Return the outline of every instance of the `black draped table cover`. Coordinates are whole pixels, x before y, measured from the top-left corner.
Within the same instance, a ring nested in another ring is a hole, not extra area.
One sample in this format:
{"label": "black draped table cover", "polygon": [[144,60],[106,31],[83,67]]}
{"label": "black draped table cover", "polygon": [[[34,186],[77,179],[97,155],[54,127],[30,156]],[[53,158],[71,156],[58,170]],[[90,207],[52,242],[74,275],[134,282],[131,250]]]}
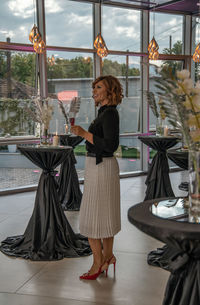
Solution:
{"label": "black draped table cover", "polygon": [[17,147],[26,157],[43,170],[39,180],[33,212],[26,229],[23,235],[8,237],[1,243],[0,250],[5,254],[12,256],[39,261],[40,260],[58,260],[67,257],[74,257],[90,255],[91,253],[87,238],[79,234],[74,233],[68,221],[60,204],[57,189],[57,184],[55,178],[56,171],[54,169],[68,158],[72,149],[71,147],[37,147],[30,146],[26,147]]}
{"label": "black draped table cover", "polygon": [[[168,158],[181,168],[185,170],[188,170],[188,150],[182,149],[184,148],[180,148],[178,149],[169,149],[167,152],[167,154]],[[188,191],[189,187],[189,183],[187,182],[183,182],[179,185],[179,189],[184,191]]]}
{"label": "black draped table cover", "polygon": [[167,154],[168,158],[181,168],[187,170],[188,170],[188,150],[185,150],[181,148],[177,149],[169,149],[167,152]]}
{"label": "black draped table cover", "polygon": [[138,139],[148,146],[157,151],[151,163],[147,176],[145,183],[147,185],[146,194],[144,200],[148,200],[156,198],[173,197],[175,196],[172,189],[169,176],[169,168],[168,161],[166,153],[166,150],[172,147],[177,144],[179,138],[175,137],[168,137],[146,136],[139,136]]}
{"label": "black draped table cover", "polygon": [[[64,210],[76,211],[80,210],[80,206],[82,197],[82,193],[80,189],[78,177],[77,172],[75,166],[76,163],[76,159],[73,150],[72,150],[69,156],[61,165],[60,172],[58,180],[58,185],[59,185],[58,189],[59,199],[61,203]],[[60,144],[66,146],[70,146],[73,148],[77,145],[83,141],[83,138],[79,136],[71,135],[60,135]]]}
{"label": "black draped table cover", "polygon": [[169,277],[164,296],[163,305],[195,305],[200,304],[200,224],[171,220],[167,220],[156,216],[151,213],[151,208],[152,204],[157,204],[155,200],[143,202],[132,207],[128,211],[128,218],[130,222],[143,232],[167,244],[166,250],[162,259],[162,263],[158,265],[160,267],[171,272]]}

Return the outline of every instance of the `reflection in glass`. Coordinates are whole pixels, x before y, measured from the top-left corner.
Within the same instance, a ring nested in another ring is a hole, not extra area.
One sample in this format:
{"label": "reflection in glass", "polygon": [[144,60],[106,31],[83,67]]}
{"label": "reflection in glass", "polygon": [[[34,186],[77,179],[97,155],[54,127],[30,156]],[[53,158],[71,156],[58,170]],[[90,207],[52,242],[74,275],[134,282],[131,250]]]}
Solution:
{"label": "reflection in glass", "polygon": [[159,217],[164,218],[171,219],[179,221],[187,221],[188,219],[188,207],[186,203],[187,203],[187,198],[178,198],[180,199],[175,198],[173,199],[159,200],[159,199],[152,204],[151,209],[152,214],[153,214]]}
{"label": "reflection in glass", "polygon": [[1,111],[0,124],[1,136],[9,135],[14,136],[18,136],[34,134],[35,130],[35,124],[30,118],[24,109],[26,104],[30,104],[30,100],[33,95],[35,95],[35,60],[36,58],[34,53],[4,51],[0,51],[0,64],[1,68],[0,83],[0,105]]}
{"label": "reflection in glass", "polygon": [[[154,93],[159,90],[155,87],[156,83],[155,78],[159,76],[158,75],[156,71],[156,69],[160,69],[165,68],[168,66],[170,66],[171,67],[173,71],[182,70],[183,68],[183,61],[177,61],[167,60],[163,61],[159,60],[157,61],[150,61],[149,80],[149,91]],[[157,119],[153,113],[151,109],[149,109],[149,127],[150,131],[156,131],[156,125]],[[172,127],[167,118],[165,120],[165,125],[167,125],[169,129],[172,129]],[[157,109],[159,109],[160,108],[158,104],[159,100],[157,97],[156,101]]]}

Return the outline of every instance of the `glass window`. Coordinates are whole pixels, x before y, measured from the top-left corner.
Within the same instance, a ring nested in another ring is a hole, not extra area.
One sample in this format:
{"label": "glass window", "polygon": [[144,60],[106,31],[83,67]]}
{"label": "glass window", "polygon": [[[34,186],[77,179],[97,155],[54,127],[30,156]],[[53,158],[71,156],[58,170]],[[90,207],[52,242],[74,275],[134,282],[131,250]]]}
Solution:
{"label": "glass window", "polygon": [[[193,18],[193,27],[192,29],[194,33],[194,41],[192,43],[192,55],[193,55],[197,46],[200,42],[200,18],[194,17]],[[192,63],[191,74],[192,76],[195,81],[195,82],[200,80],[200,63],[198,62],[194,62],[192,59]]]}
{"label": "glass window", "polygon": [[103,75],[110,74],[116,76],[119,80],[123,87],[123,91],[124,97],[122,103],[118,107],[119,114],[120,118],[120,134],[124,134],[120,138],[120,143],[118,149],[115,154],[118,160],[119,165],[121,173],[136,171],[140,169],[140,142],[137,138],[132,135],[127,135],[130,133],[137,132],[139,128],[139,110],[141,97],[140,82],[140,58],[131,56],[110,55],[103,59],[102,67]]}
{"label": "glass window", "polygon": [[121,83],[123,87],[124,98],[122,104],[118,106],[120,117],[120,133],[129,133],[138,132],[139,118],[139,109],[141,97],[140,82],[140,66],[138,57],[128,56],[110,55],[103,59],[103,75],[109,74],[117,76]]}
{"label": "glass window", "polygon": [[[158,104],[159,101],[157,95],[156,97],[156,93],[158,90],[155,85],[156,85],[155,77],[158,77],[157,69],[161,69],[164,67],[168,66],[172,68],[172,71],[182,70],[183,68],[183,61],[172,61],[168,60],[164,61],[158,61],[150,61],[149,80],[149,91],[155,94],[155,99],[158,113],[160,114],[160,108]],[[150,107],[149,118],[149,127],[150,131],[155,131],[156,127],[156,120],[157,120],[151,109]],[[169,124],[167,118],[165,123]]]}
{"label": "glass window", "polygon": [[23,43],[30,43],[29,38],[29,34],[32,28],[34,23],[34,19],[35,7],[33,7],[33,0],[29,0],[23,1],[18,0],[16,1],[0,1],[0,18],[1,22],[0,37],[0,41],[5,42],[9,37],[10,42]]}
{"label": "glass window", "polygon": [[0,186],[0,192],[5,190],[21,188],[28,186],[38,185],[38,183],[42,170],[35,165],[17,150],[17,146],[14,144],[7,145],[0,145],[0,175],[1,179]]}
{"label": "glass window", "polygon": [[102,6],[102,34],[108,48],[109,49],[113,50],[128,51],[126,50],[138,52],[140,51],[140,11],[129,9],[112,7],[106,6]]}
{"label": "glass window", "polygon": [[[80,97],[80,109],[76,116],[76,124],[81,125],[82,127],[87,129],[90,123],[94,119],[95,115],[95,109],[92,97],[93,68],[93,55],[86,53],[70,53],[54,51],[54,55],[52,52],[47,52],[47,66],[48,88],[49,95],[55,95],[60,98],[63,102],[66,112],[69,112],[70,108],[70,103],[73,97]],[[54,119],[59,119],[60,126],[59,130],[62,134],[62,130],[65,123],[65,119],[56,99],[54,102]],[[56,59],[51,64],[52,57]]]}
{"label": "glass window", "polygon": [[59,0],[55,1],[51,0],[45,0],[46,27],[46,41],[47,45],[63,46],[68,47],[88,48],[92,48],[92,22],[92,4],[82,3],[78,1],[74,1],[66,0],[67,1]]}
{"label": "glass window", "polygon": [[118,149],[115,153],[115,155],[117,158],[119,164],[120,172],[121,173],[133,172],[141,170],[140,153],[141,144],[140,141],[137,136],[129,135],[125,136],[120,136],[120,141]]}
{"label": "glass window", "polygon": [[[177,15],[168,14],[160,13],[156,13],[152,12],[151,14],[150,12],[150,33],[149,40],[151,40],[154,34],[155,39],[157,42],[159,46],[159,53],[170,54],[182,54],[183,50],[182,49],[183,37],[182,39],[183,31],[183,16]],[[155,24],[154,22],[155,19]]]}
{"label": "glass window", "polygon": [[8,134],[16,136],[17,135],[29,135],[34,133],[34,122],[30,120],[30,118],[25,110],[25,104],[30,103],[31,96],[35,95],[35,53],[16,52],[4,51],[0,51],[0,114],[0,135],[4,136]]}

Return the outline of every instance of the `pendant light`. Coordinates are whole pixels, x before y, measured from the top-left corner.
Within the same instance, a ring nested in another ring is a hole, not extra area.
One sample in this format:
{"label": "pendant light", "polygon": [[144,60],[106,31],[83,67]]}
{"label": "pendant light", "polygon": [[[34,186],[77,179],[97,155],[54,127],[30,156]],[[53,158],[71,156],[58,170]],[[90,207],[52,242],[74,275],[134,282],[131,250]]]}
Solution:
{"label": "pendant light", "polygon": [[53,54],[50,58],[49,56],[47,60],[49,64],[51,66],[55,65],[55,58]]}
{"label": "pendant light", "polygon": [[101,33],[99,33],[96,38],[94,42],[94,46],[97,50],[97,52],[98,56],[102,57],[106,57],[108,54],[108,49],[104,40],[102,36],[101,37]]}
{"label": "pendant light", "polygon": [[152,39],[149,44],[148,47],[149,59],[152,60],[157,60],[159,57],[159,53],[158,51],[159,47],[155,39],[155,10],[156,2],[154,7],[153,14],[153,35]]}
{"label": "pendant light", "polygon": [[36,53],[40,54],[44,52],[46,48],[45,42],[42,39],[42,37],[37,26],[36,27],[35,18],[35,13],[36,9],[34,5],[34,0],[33,1],[34,17],[34,25],[29,35],[29,39],[32,44],[33,42],[33,47]]}
{"label": "pendant light", "polygon": [[[101,33],[100,31],[95,39],[94,44],[94,49],[95,47],[97,51],[97,55],[102,58],[102,57],[106,57],[108,54],[108,49],[104,40],[101,34]],[[99,19],[100,17],[99,23],[99,27],[101,32],[101,1],[101,0],[100,0],[99,9]]]}
{"label": "pendant light", "polygon": [[[195,49],[193,56],[193,61],[196,62],[200,62],[200,42],[199,42]],[[199,39],[199,19],[196,24],[197,24],[197,32],[196,30],[198,41]],[[199,1],[198,3],[197,3],[199,11],[199,16],[200,14],[200,0]]]}

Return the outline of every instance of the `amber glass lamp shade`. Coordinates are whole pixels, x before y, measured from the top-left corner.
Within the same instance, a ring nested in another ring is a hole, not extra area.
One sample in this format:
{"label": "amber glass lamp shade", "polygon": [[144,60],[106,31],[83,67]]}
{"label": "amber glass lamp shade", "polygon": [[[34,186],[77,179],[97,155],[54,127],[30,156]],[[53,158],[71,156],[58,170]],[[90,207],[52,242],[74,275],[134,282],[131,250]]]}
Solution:
{"label": "amber glass lamp shade", "polygon": [[53,66],[55,63],[55,58],[53,54],[50,59],[50,57],[48,57],[48,62],[50,66]]}
{"label": "amber glass lamp shade", "polygon": [[102,57],[106,57],[108,54],[108,50],[106,46],[103,48],[98,48],[97,51],[98,56]]}
{"label": "amber glass lamp shade", "polygon": [[149,59],[153,60],[157,60],[159,57],[159,53],[158,51],[159,47],[154,37],[153,37],[148,46],[149,58]]}
{"label": "amber glass lamp shade", "polygon": [[34,39],[34,38],[36,35],[36,33],[37,35],[39,31],[38,30],[37,25],[36,27],[35,23],[29,35],[29,39],[32,44]]}
{"label": "amber glass lamp shade", "polygon": [[42,40],[42,38],[39,32],[34,36],[33,40],[33,44],[38,43]]}
{"label": "amber glass lamp shade", "polygon": [[38,28],[34,23],[34,25],[29,35],[29,40],[30,40],[32,44],[33,42],[33,47],[35,51],[35,52],[39,54],[44,52],[46,46],[45,45],[44,41],[43,41],[40,33],[39,32]]}
{"label": "amber glass lamp shade", "polygon": [[103,48],[105,46],[105,42],[103,38],[100,33],[99,33],[96,38],[94,42],[94,46],[96,49]]}
{"label": "amber glass lamp shade", "polygon": [[197,46],[193,55],[193,61],[196,62],[200,62],[200,42]]}
{"label": "amber glass lamp shade", "polygon": [[46,47],[44,42],[42,39],[38,42],[35,42],[33,45],[35,52],[39,54],[43,53],[45,51],[45,47]]}
{"label": "amber glass lamp shade", "polygon": [[94,46],[97,50],[97,52],[98,56],[102,57],[106,57],[108,54],[108,49],[104,40],[100,33],[99,33],[96,38],[94,42]]}

